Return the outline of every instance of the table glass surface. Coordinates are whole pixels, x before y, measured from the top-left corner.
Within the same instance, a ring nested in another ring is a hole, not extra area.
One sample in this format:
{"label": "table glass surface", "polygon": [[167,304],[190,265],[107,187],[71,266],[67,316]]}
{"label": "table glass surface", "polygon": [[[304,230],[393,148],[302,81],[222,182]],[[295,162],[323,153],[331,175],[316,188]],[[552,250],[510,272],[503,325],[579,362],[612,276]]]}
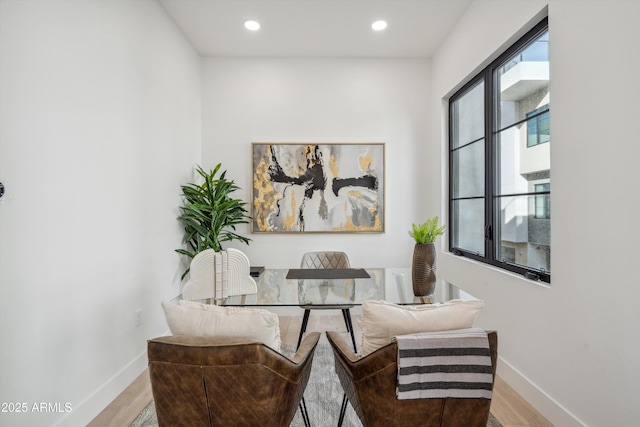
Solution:
{"label": "table glass surface", "polygon": [[[366,300],[384,300],[391,303],[405,305],[443,302],[449,299],[447,290],[442,281],[438,281],[433,295],[425,297],[414,297],[412,289],[411,268],[365,268],[371,278],[339,279],[286,279],[289,269],[266,269],[257,277],[253,277],[257,285],[257,293],[253,294],[232,296],[222,300],[215,301],[216,304],[231,306],[319,306],[361,305]],[[204,302],[213,302],[209,300]]]}

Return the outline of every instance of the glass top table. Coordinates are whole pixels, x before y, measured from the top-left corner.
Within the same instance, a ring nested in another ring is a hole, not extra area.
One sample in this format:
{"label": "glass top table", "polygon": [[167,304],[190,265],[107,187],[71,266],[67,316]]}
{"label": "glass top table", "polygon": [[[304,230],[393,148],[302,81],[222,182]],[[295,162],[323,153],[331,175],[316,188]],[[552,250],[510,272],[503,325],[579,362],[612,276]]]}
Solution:
{"label": "glass top table", "polygon": [[253,294],[232,296],[222,300],[215,300],[216,304],[228,306],[309,306],[348,306],[359,305],[368,300],[384,300],[388,302],[403,305],[421,304],[443,302],[449,300],[449,292],[446,286],[438,281],[433,295],[422,297],[414,297],[412,289],[411,268],[364,268],[370,278],[310,279],[287,279],[288,269],[270,269],[266,268],[258,277],[253,277],[257,285],[257,293]]}

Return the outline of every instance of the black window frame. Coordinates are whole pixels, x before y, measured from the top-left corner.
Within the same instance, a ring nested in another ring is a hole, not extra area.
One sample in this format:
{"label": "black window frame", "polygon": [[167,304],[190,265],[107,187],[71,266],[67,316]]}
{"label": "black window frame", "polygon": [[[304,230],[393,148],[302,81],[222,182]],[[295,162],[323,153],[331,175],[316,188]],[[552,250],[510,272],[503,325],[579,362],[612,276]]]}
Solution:
{"label": "black window frame", "polygon": [[[448,188],[449,212],[449,251],[455,255],[466,257],[512,272],[523,275],[528,279],[551,283],[551,273],[543,269],[540,270],[498,259],[499,255],[499,249],[494,241],[500,239],[495,230],[499,230],[497,199],[495,193],[495,186],[499,179],[499,173],[496,165],[495,142],[501,129],[497,119],[497,111],[498,95],[493,92],[496,86],[495,76],[498,69],[504,65],[506,60],[512,57],[537,38],[549,30],[547,16],[529,31],[465,84],[449,98],[448,108],[449,178]],[[484,255],[454,246],[454,239],[457,233],[455,226],[454,215],[455,211],[454,203],[465,198],[455,198],[453,192],[455,183],[454,170],[454,157],[453,153],[463,147],[454,147],[453,137],[454,133],[453,106],[455,101],[463,96],[477,85],[484,83],[484,164],[485,170],[484,195],[480,198],[484,198]],[[525,118],[519,122],[537,119],[543,115],[549,115],[550,107],[546,105],[532,113],[530,117]],[[550,190],[542,193],[531,192],[521,195],[534,196],[538,194],[550,194]]]}

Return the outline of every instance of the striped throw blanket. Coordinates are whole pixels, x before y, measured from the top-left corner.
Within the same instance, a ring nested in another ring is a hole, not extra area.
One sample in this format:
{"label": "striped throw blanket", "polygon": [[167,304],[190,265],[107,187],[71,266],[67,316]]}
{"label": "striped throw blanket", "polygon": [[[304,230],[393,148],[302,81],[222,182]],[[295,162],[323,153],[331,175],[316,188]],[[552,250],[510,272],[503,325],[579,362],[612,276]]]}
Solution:
{"label": "striped throw blanket", "polygon": [[476,328],[405,335],[395,337],[398,347],[398,379],[397,396],[398,400],[429,398],[480,398],[491,399],[493,384],[490,350],[486,331]]}

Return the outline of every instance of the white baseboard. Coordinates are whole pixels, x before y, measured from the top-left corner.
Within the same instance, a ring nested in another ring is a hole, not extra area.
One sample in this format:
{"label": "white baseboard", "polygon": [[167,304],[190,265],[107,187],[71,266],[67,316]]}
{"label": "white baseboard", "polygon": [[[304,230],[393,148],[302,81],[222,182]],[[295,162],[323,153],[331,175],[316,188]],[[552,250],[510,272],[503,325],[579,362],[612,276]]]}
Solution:
{"label": "white baseboard", "polygon": [[87,425],[147,368],[147,352],[145,350],[115,375],[80,403],[73,405],[73,409],[61,419],[52,426],[56,427],[74,427],[82,425]]}
{"label": "white baseboard", "polygon": [[511,365],[500,356],[496,373],[532,406],[550,422],[555,426],[570,427],[586,427],[586,424],[581,421],[558,403]]}

